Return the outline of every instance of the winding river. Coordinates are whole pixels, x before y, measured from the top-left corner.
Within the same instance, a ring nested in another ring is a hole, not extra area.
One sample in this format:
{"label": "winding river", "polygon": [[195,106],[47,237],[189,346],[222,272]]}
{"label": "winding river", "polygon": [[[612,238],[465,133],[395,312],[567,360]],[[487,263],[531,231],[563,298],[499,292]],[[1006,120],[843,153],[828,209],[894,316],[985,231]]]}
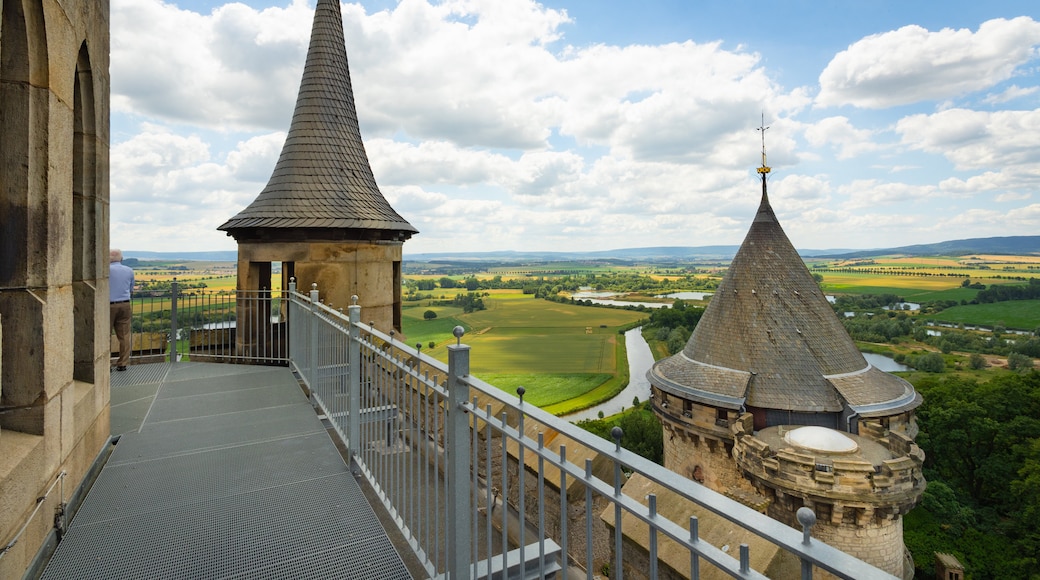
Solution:
{"label": "winding river", "polygon": [[600,411],[606,416],[621,412],[625,408],[631,408],[635,397],[639,398],[640,402],[646,401],[650,395],[650,385],[646,377],[647,372],[653,364],[654,360],[649,346],[641,333],[641,326],[625,332],[625,337],[630,374],[629,385],[615,397],[603,403],[562,417],[565,420],[573,422],[597,418]]}

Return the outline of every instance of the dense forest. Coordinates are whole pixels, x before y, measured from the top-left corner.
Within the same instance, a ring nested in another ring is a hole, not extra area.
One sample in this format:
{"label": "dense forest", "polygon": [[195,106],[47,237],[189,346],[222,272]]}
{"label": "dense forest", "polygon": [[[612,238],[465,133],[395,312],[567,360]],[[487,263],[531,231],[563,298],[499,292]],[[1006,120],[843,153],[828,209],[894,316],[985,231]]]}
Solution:
{"label": "dense forest", "polygon": [[925,474],[928,484],[920,505],[905,519],[905,542],[914,555],[920,578],[934,578],[932,555],[935,551],[951,552],[959,558],[974,578],[1036,578],[1040,561],[1040,372],[1032,371],[1025,374],[1008,373],[984,383],[950,376],[929,376],[915,385],[925,398],[917,413],[920,430],[916,441],[926,451]]}

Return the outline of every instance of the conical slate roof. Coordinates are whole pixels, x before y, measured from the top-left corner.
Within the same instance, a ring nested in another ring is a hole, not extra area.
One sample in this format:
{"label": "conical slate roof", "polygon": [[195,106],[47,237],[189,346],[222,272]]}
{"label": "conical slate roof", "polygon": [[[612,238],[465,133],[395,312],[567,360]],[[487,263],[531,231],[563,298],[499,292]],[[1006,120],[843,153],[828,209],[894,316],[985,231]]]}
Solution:
{"label": "conical slate roof", "polygon": [[745,405],[759,408],[812,413],[838,413],[845,404],[863,416],[889,415],[918,406],[922,400],[907,381],[874,368],[863,358],[775,217],[763,185],[762,200],[753,224],[684,350],[655,364],[647,375],[652,384],[681,397],[724,408],[738,409]]}
{"label": "conical slate roof", "polygon": [[418,231],[389,205],[379,190],[374,178],[360,134],[349,73],[339,0],[318,0],[306,63],[291,126],[269,183],[250,205],[218,228],[236,237],[260,230],[279,231],[296,229],[347,230],[367,238],[404,240]]}

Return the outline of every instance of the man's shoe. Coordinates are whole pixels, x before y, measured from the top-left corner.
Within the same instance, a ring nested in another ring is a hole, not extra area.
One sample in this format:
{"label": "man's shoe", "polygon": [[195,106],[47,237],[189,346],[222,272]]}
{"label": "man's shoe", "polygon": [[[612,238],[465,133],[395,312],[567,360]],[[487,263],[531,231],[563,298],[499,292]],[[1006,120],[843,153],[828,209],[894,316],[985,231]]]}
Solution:
{"label": "man's shoe", "polygon": [[118,371],[126,371],[128,367],[124,366],[117,366],[116,369]]}

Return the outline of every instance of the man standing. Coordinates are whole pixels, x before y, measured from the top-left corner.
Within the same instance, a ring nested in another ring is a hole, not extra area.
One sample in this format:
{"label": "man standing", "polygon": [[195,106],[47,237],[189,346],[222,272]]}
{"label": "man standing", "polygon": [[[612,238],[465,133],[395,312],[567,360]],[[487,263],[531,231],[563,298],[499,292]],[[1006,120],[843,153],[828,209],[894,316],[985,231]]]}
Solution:
{"label": "man standing", "polygon": [[119,355],[116,365],[116,371],[125,371],[130,357],[130,339],[132,310],[131,305],[131,294],[135,285],[134,272],[131,268],[122,264],[123,257],[120,249],[110,249],[110,312],[111,324],[115,332],[119,346]]}

